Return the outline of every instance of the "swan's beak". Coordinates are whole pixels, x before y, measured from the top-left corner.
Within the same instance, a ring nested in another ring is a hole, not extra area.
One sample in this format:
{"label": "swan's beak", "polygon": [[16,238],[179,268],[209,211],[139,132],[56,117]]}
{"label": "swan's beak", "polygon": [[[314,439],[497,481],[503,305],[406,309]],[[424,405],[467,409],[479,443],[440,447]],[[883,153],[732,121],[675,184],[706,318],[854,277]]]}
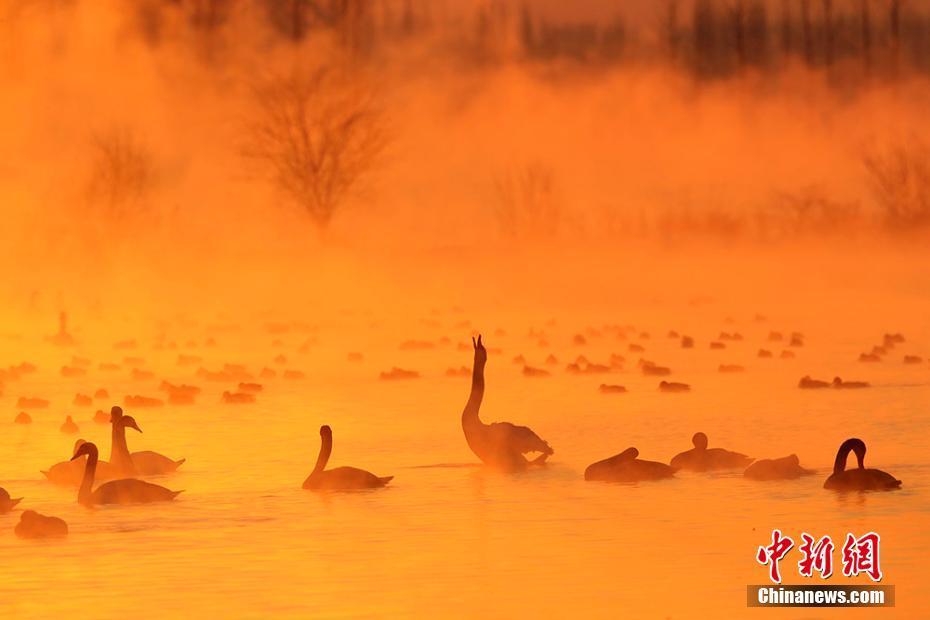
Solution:
{"label": "swan's beak", "polygon": [[134,422],[131,423],[127,425],[127,426],[141,433],[142,433],[142,431],[140,427]]}
{"label": "swan's beak", "polygon": [[78,458],[84,454],[79,450],[71,457],[70,461],[76,460]]}

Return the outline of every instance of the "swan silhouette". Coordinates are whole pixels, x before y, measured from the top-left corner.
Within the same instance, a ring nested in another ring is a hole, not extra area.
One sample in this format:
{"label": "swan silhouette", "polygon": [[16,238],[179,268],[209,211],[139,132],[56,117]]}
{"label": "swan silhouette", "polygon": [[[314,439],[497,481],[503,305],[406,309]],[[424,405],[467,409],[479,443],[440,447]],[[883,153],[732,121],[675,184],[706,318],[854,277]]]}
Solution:
{"label": "swan silhouette", "polygon": [[320,427],[321,447],[315,467],[303,483],[303,488],[313,490],[347,490],[376,488],[383,487],[392,480],[394,476],[380,477],[361,469],[345,466],[324,470],[332,452],[333,444],[332,431],[329,426],[324,425]]}
{"label": "swan silhouette", "polygon": [[[542,439],[528,427],[515,425],[508,422],[485,424],[479,419],[479,411],[484,393],[484,370],[487,360],[487,352],[479,335],[476,341],[473,337],[474,359],[471,391],[462,415],[462,426],[468,446],[484,463],[507,470],[514,471],[525,469],[528,465],[541,465],[555,451]],[[524,454],[538,452],[540,455],[531,461],[527,460]]]}
{"label": "swan silhouette", "polygon": [[40,514],[33,510],[25,510],[21,515],[20,522],[14,527],[14,532],[17,537],[24,539],[62,538],[68,536],[68,527],[65,521],[59,518]]}
{"label": "swan silhouette", "polygon": [[141,429],[133,417],[121,415],[111,417],[111,446],[110,463],[119,477],[131,478],[136,477],[138,473],[132,457],[129,451],[126,436],[126,428],[131,428],[141,433]]}
{"label": "swan silhouette", "polygon": [[587,467],[584,474],[585,480],[590,481],[629,482],[657,480],[673,477],[676,469],[663,463],[638,459],[639,452],[634,446],[616,455],[597,462]]}
{"label": "swan silhouette", "polygon": [[[886,472],[876,469],[868,469],[864,467],[864,461],[866,450],[865,442],[857,438],[850,438],[842,443],[837,453],[833,472],[824,483],[824,488],[843,491],[850,490],[889,490],[899,488],[902,482]],[[845,469],[848,455],[850,451],[855,452],[858,463],[858,468],[849,470]]]}
{"label": "swan silhouette", "polygon": [[743,454],[719,448],[707,449],[708,437],[702,432],[698,432],[693,436],[692,441],[694,448],[676,455],[670,462],[671,466],[676,469],[683,469],[695,471],[707,471],[745,468],[754,460]]}
{"label": "swan silhouette", "polygon": [[[178,469],[187,460],[183,458],[175,460],[153,451],[140,451],[129,453],[127,446],[126,451],[131,457],[131,467],[134,471],[133,475],[145,476],[172,473]],[[117,430],[116,421],[124,417],[123,409],[117,405],[111,408],[110,420],[114,424],[113,431],[114,441],[111,448],[111,463],[115,456],[114,452],[116,444],[115,437]],[[125,429],[119,429],[122,434],[122,447],[125,447]],[[135,430],[142,431],[136,425]]]}
{"label": "swan silhouette", "polygon": [[744,477],[756,480],[779,480],[796,479],[802,476],[811,475],[816,472],[812,470],[801,467],[797,455],[792,454],[785,457],[774,459],[761,459],[754,462],[744,471]]}
{"label": "swan silhouette", "polygon": [[120,479],[104,483],[95,490],[93,488],[98,459],[98,450],[95,444],[86,441],[77,450],[72,459],[77,459],[82,456],[87,456],[83,479],[78,492],[78,502],[83,505],[88,506],[111,504],[142,504],[172,500],[183,491],[173,491],[158,485],[135,479]]}
{"label": "swan silhouette", "polygon": [[0,488],[0,514],[5,514],[11,511],[15,506],[21,502],[22,498],[13,499],[5,489]]}

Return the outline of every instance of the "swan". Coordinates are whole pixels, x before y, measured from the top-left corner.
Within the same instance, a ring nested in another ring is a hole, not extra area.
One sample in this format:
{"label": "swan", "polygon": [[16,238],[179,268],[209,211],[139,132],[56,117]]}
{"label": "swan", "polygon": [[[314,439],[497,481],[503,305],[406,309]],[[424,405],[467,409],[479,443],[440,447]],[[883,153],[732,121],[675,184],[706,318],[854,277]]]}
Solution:
{"label": "swan", "polygon": [[[79,486],[83,477],[84,469],[84,461],[72,460],[60,462],[41,472],[52,484],[64,486]],[[112,480],[118,477],[118,471],[109,463],[105,461],[100,461],[97,466],[96,479],[100,481]],[[73,453],[77,451],[86,441],[79,438],[74,444]]]}
{"label": "swan", "polygon": [[[833,472],[824,483],[824,488],[836,490],[887,490],[899,488],[902,482],[886,472],[876,469],[868,469],[864,467],[864,462],[866,447],[863,441],[857,438],[850,438],[842,443],[837,453]],[[855,452],[858,463],[858,468],[849,470],[845,469],[847,458],[850,451]]]}
{"label": "swan", "polygon": [[331,455],[333,445],[332,432],[330,426],[324,425],[320,427],[321,447],[315,467],[303,483],[303,489],[322,490],[341,490],[362,489],[383,487],[392,480],[394,476],[379,477],[367,471],[352,467],[341,467],[325,470],[326,465]]}
{"label": "swan", "polygon": [[79,447],[72,460],[86,455],[87,457],[83,479],[78,492],[78,502],[83,505],[88,506],[108,504],[139,504],[172,500],[183,491],[173,491],[160,486],[136,479],[122,479],[106,482],[93,491],[95,474],[98,462],[98,450],[95,444],[86,441]]}
{"label": "swan", "polygon": [[68,527],[65,521],[59,518],[40,514],[32,510],[25,510],[21,515],[20,522],[14,527],[14,532],[17,537],[24,539],[64,538],[68,535]]}
{"label": "swan", "polygon": [[62,433],[69,434],[76,434],[79,430],[79,428],[70,415],[66,417],[66,421],[61,425],[60,430]]}
{"label": "swan", "polygon": [[[484,463],[507,470],[521,470],[530,465],[541,465],[554,451],[548,443],[527,427],[514,425],[508,422],[485,424],[479,419],[479,411],[484,393],[484,369],[487,359],[487,352],[479,335],[476,341],[473,337],[474,359],[471,391],[462,415],[462,426],[468,446]],[[534,460],[528,461],[523,454],[535,452],[541,453]]]}
{"label": "swan", "polygon": [[673,477],[676,469],[663,463],[637,459],[639,452],[634,446],[616,455],[595,463],[587,467],[584,474],[585,480],[590,481],[628,482],[656,480]]}
{"label": "swan", "polygon": [[694,448],[676,455],[670,462],[671,466],[676,469],[684,469],[696,471],[706,471],[743,468],[747,467],[754,459],[743,454],[719,448],[707,449],[708,437],[702,432],[698,432],[693,436],[692,441]]}
{"label": "swan", "polygon": [[797,455],[792,454],[785,457],[774,459],[760,459],[751,464],[744,472],[744,477],[756,480],[779,480],[796,479],[802,476],[811,475],[816,472],[812,470],[801,467]]}
{"label": "swan", "polygon": [[6,490],[0,487],[0,514],[4,514],[10,512],[15,506],[21,502],[22,498],[13,499]]}
{"label": "swan", "polygon": [[110,463],[115,469],[119,477],[133,478],[137,476],[138,472],[128,448],[126,436],[126,428],[131,428],[141,433],[141,429],[136,422],[133,417],[123,415],[121,409],[119,413],[111,412],[111,446]]}
{"label": "swan", "polygon": [[[131,453],[132,466],[136,475],[144,476],[165,474],[174,472],[187,460],[183,458],[175,460],[153,451],[139,451]],[[111,421],[117,420],[124,417],[122,407],[114,406],[111,410]],[[125,444],[125,430],[121,428],[122,436],[122,443]],[[114,438],[117,429],[114,424]],[[115,458],[111,452],[111,461]],[[141,431],[136,425],[135,429]],[[113,446],[117,446],[114,440]]]}

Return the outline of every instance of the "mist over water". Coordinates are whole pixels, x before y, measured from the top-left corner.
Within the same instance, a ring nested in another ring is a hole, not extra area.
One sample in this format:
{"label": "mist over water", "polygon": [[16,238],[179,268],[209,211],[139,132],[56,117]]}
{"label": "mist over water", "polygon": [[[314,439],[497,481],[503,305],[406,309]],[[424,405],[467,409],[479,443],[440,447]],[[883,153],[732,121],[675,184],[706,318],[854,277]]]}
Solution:
{"label": "mist over water", "polygon": [[[875,8],[872,62],[866,70],[855,44],[839,36],[832,65],[817,37],[814,61],[805,61],[799,24],[789,53],[770,34],[764,58],[737,62],[730,33],[713,40],[714,62],[705,65],[694,30],[696,4],[679,2],[680,51],[665,49],[667,5],[586,3],[571,11],[560,3],[381,3],[329,23],[309,14],[295,22],[278,2],[0,2],[0,255],[6,268],[0,291],[0,369],[30,361],[38,372],[0,379],[0,484],[27,507],[68,521],[69,539],[28,544],[12,535],[20,513],[0,514],[0,613],[12,617],[228,614],[237,617],[461,616],[743,617],[746,585],[766,578],[753,556],[776,526],[792,536],[880,532],[886,581],[898,588],[897,618],[919,617],[929,601],[923,593],[929,459],[922,439],[930,422],[930,292],[926,256],[930,176],[927,75],[914,58],[926,16],[912,5],[903,14],[898,59],[892,64],[888,19]],[[128,409],[145,432],[130,435],[131,448],[188,458],[178,473],[151,481],[186,492],[170,505],[84,509],[73,490],[52,486],[38,471],[70,457],[76,437],[94,441],[108,459],[110,427],[90,418],[133,395],[165,399],[161,381],[202,387],[195,404]],[[585,483],[585,466],[635,445],[644,459],[668,462],[701,430],[712,445],[767,459],[795,453],[815,476],[763,485],[729,472],[626,485]],[[510,476],[478,467],[460,428],[475,333],[482,333],[490,351],[482,419],[529,425],[556,449],[548,467]],[[893,473],[905,483],[896,493],[834,494],[821,489],[842,440],[865,439],[868,465]],[[352,465],[395,479],[382,491],[317,495],[299,488],[317,458],[320,425],[333,426],[333,466]],[[254,404],[226,405],[222,395],[239,384],[220,372],[231,363],[265,386]],[[666,365],[690,393],[662,394],[639,360]],[[864,390],[798,390],[804,376],[869,381]],[[601,376],[569,372],[578,357],[606,365],[613,354],[625,359]],[[12,424],[23,396],[49,399],[26,426]],[[837,33],[856,32],[857,3],[837,3]],[[857,361],[891,332],[906,338],[876,362]],[[343,155],[338,161],[292,143],[299,132]],[[54,345],[59,312],[66,312],[72,346]],[[286,172],[315,156],[324,162],[314,174]],[[110,395],[83,407],[74,398],[100,388]],[[766,3],[771,33],[777,33],[780,3]],[[417,373],[417,379],[381,380],[393,367]],[[73,437],[58,431],[67,414],[81,427]],[[826,610],[822,615],[867,616],[868,610]],[[602,394],[601,383],[624,385],[624,394]],[[784,563],[787,584],[800,582],[793,565]],[[789,347],[791,332],[803,333],[803,347]],[[530,378],[523,365],[550,373]],[[86,370],[65,378],[63,366]]]}

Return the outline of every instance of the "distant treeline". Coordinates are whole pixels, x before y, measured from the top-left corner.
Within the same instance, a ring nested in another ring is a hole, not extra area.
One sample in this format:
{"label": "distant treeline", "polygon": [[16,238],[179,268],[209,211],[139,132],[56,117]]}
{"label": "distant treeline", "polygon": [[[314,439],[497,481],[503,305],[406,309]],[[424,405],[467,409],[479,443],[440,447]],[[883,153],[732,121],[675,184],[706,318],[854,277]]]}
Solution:
{"label": "distant treeline", "polygon": [[222,31],[230,21],[261,21],[284,41],[299,43],[320,35],[333,36],[346,49],[359,56],[373,56],[406,40],[427,41],[465,62],[482,64],[513,60],[536,62],[565,61],[597,66],[640,62],[669,62],[702,78],[727,77],[749,68],[773,71],[798,63],[816,69],[854,66],[888,75],[906,67],[930,74],[930,7],[915,0],[656,0],[650,12],[629,23],[620,15],[587,22],[554,20],[529,1],[523,4],[494,0],[470,5],[416,0],[135,0],[126,4],[134,9],[143,35],[156,45],[171,13],[180,13],[189,27],[208,37]]}

